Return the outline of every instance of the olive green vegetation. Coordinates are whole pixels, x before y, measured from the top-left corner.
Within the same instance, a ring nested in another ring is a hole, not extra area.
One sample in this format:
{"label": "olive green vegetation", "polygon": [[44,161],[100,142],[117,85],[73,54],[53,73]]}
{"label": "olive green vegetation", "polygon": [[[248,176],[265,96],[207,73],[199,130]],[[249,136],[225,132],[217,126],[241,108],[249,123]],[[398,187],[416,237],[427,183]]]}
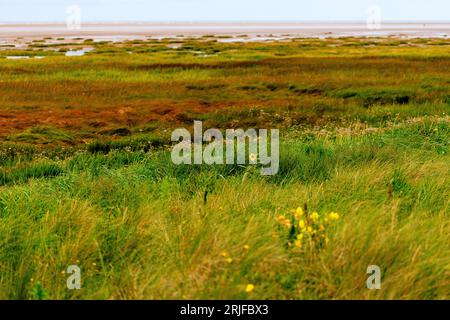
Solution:
{"label": "olive green vegetation", "polygon": [[[115,44],[86,42],[97,49],[83,57],[65,58],[57,50],[43,60],[0,60],[0,114],[36,115],[35,121],[21,122],[5,129],[0,146],[0,298],[10,299],[450,299],[450,222],[449,217],[450,57],[447,40],[427,39],[296,39],[286,42],[224,44],[204,38],[200,39],[131,41]],[[176,166],[170,160],[170,131],[179,125],[191,129],[193,120],[204,120],[204,127],[281,128],[280,171],[276,176],[261,177],[259,167],[250,165]],[[278,221],[300,206],[308,216],[316,210],[322,221],[330,212],[339,212],[339,219],[325,228],[328,242],[316,247],[306,242],[297,248],[288,240],[293,230],[280,225]],[[82,290],[67,290],[65,269],[70,265],[81,266]],[[69,111],[112,112],[111,117],[76,119],[69,124],[58,121]],[[378,265],[382,272],[382,290],[366,289],[369,265]],[[131,109],[129,117],[110,111],[125,107]],[[41,118],[43,111],[53,110],[51,119]],[[174,42],[182,45],[176,50],[166,46]],[[33,43],[40,51],[45,43]]]}

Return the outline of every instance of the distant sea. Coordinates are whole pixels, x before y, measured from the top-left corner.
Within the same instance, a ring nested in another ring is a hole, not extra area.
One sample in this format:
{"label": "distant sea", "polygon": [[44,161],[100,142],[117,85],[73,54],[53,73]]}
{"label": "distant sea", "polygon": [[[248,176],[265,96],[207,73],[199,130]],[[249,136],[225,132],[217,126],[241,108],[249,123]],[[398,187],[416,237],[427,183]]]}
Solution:
{"label": "distant sea", "polygon": [[0,24],[0,40],[8,40],[20,37],[29,38],[52,37],[84,37],[114,40],[148,37],[202,36],[207,35],[226,36],[235,36],[245,35],[250,38],[261,38],[270,37],[274,38],[299,37],[316,37],[320,38],[331,37],[359,36],[376,37],[385,37],[389,36],[411,38],[419,37],[423,38],[438,37],[445,38],[450,37],[450,23],[422,22],[418,23],[381,23],[380,28],[372,29],[367,27],[367,23],[357,23],[353,22],[343,23],[285,23],[264,22],[238,23],[212,23],[81,23],[79,30],[69,30],[64,23],[6,23]]}

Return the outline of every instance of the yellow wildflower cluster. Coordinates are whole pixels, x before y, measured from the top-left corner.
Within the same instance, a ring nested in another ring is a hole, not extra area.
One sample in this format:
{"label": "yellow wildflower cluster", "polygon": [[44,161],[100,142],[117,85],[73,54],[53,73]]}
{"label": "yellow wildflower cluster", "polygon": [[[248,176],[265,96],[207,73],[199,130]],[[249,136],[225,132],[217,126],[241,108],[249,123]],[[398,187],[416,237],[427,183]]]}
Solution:
{"label": "yellow wildflower cluster", "polygon": [[227,263],[231,264],[233,261],[233,260],[228,253],[229,252],[223,251],[221,254],[221,255]]}
{"label": "yellow wildflower cluster", "polygon": [[300,207],[295,210],[291,210],[289,216],[281,215],[276,218],[276,221],[280,224],[282,229],[288,230],[287,243],[289,247],[293,247],[300,251],[306,246],[323,247],[329,240],[326,232],[329,225],[340,218],[339,214],[335,212],[321,215],[317,212],[308,213]]}

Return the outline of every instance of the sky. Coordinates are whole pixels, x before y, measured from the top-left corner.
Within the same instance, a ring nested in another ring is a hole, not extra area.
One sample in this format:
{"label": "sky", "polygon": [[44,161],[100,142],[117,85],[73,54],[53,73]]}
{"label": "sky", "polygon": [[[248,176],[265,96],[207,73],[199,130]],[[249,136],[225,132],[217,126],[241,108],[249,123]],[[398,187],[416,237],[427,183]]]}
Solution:
{"label": "sky", "polygon": [[86,22],[135,21],[159,22],[190,21],[305,21],[367,21],[368,11],[371,6],[379,6],[383,21],[437,21],[450,22],[450,0],[0,0],[0,22],[65,22],[68,15],[67,7],[77,5],[81,10],[81,20]]}

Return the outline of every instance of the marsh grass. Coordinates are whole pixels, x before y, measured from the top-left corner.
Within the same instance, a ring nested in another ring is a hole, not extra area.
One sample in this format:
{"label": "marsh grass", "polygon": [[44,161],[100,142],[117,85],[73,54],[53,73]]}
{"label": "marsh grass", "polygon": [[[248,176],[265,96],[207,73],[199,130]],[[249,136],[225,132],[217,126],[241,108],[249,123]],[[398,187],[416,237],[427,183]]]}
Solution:
{"label": "marsh grass", "polygon": [[26,131],[21,133],[10,135],[6,138],[7,141],[16,142],[26,142],[36,144],[59,144],[57,143],[73,144],[74,140],[71,134],[65,131],[55,128],[47,126],[36,126],[38,127],[33,127]]}
{"label": "marsh grass", "polygon": [[[209,38],[134,41],[125,43],[87,42],[96,49],[85,57],[69,58],[56,51],[42,51],[49,56],[42,60],[0,61],[0,112],[7,125],[1,128],[0,164],[0,299],[448,299],[450,295],[449,144],[449,53],[446,40],[422,39],[401,40],[395,39],[297,39],[284,43],[271,42],[240,44],[214,42]],[[191,128],[193,120],[204,120],[204,127],[231,128],[281,128],[280,172],[272,177],[262,177],[257,167],[248,165],[176,166],[170,160],[170,130],[179,126]],[[289,248],[276,220],[298,206],[321,213],[338,212],[340,218],[327,229],[328,244],[298,252]],[[382,272],[382,290],[372,291],[366,288],[368,265],[380,265]],[[80,265],[82,272],[82,290],[67,290],[67,265]],[[166,46],[172,42],[183,43],[177,50]],[[199,52],[219,54],[200,58]],[[54,50],[71,47],[62,45],[48,48]],[[7,55],[15,50],[4,49],[0,55]],[[248,284],[254,285],[254,291],[246,292]]]}
{"label": "marsh grass", "polygon": [[[41,160],[33,160],[9,171],[9,187],[3,186],[0,198],[2,275],[0,282],[2,297],[19,299],[50,298],[66,299],[83,298],[105,299],[170,298],[255,298],[310,299],[321,298],[366,299],[423,298],[442,299],[448,297],[448,245],[450,227],[448,217],[448,122],[425,121],[377,133],[345,137],[304,134],[283,144],[279,176],[263,179],[254,168],[247,166],[174,166],[167,151],[148,152],[116,149],[103,153],[81,152],[57,163],[39,164]],[[330,242],[319,252],[314,251],[295,254],[286,248],[282,238],[278,238],[275,218],[295,206],[306,204],[320,212],[339,211],[342,217],[330,232]],[[80,264],[83,271],[83,290],[74,292],[65,289],[65,275],[60,274],[68,264]],[[369,264],[381,265],[383,272],[383,290],[376,292],[365,289],[366,269]],[[244,289],[247,282],[256,285],[253,293],[246,293]],[[221,255],[225,250],[231,261]]]}

